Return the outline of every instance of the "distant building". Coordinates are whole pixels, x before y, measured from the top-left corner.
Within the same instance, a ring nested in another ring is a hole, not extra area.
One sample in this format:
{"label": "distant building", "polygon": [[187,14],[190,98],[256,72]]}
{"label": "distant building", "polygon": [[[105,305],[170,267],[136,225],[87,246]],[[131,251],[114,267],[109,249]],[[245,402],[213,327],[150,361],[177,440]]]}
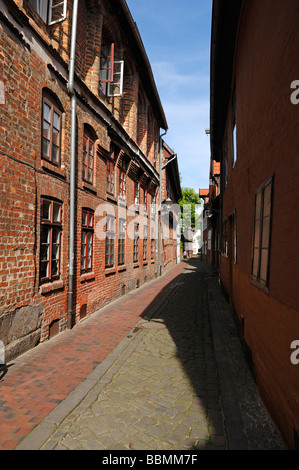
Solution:
{"label": "distant building", "polygon": [[[221,251],[219,262],[221,282],[226,292],[239,326],[241,340],[253,370],[260,393],[272,416],[279,427],[290,449],[299,449],[299,285],[299,207],[297,197],[297,189],[299,185],[299,141],[298,137],[299,121],[299,109],[294,98],[296,94],[294,80],[298,80],[299,4],[297,0],[288,0],[281,2],[254,0],[247,2],[214,0],[213,7],[211,61],[211,117],[210,128],[212,160],[221,164],[221,184],[220,199],[210,197],[206,207],[211,217],[220,218],[218,247]],[[217,242],[214,238],[215,256],[210,262],[216,262]],[[213,231],[210,242],[213,248]]]}

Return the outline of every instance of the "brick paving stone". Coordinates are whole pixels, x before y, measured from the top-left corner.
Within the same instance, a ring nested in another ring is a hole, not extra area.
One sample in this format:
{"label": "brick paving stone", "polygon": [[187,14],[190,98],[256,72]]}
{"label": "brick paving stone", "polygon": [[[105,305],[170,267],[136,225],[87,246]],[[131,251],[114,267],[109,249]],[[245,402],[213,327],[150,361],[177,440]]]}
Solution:
{"label": "brick paving stone", "polygon": [[[65,415],[65,419],[54,425],[52,434],[42,444],[38,438],[39,426],[27,437],[32,439],[36,436],[37,448],[125,450],[219,450],[234,448],[234,434],[238,434],[244,448],[250,447],[242,422],[239,405],[235,407],[234,433],[227,426],[223,396],[220,402],[221,386],[214,347],[210,307],[207,303],[207,285],[211,275],[210,269],[195,258],[183,263],[168,273],[168,280],[174,280],[174,275],[182,274],[167,290],[160,307],[156,300],[152,320],[149,314],[146,319],[163,325],[163,329],[149,328],[134,328],[118,345],[120,353],[111,352],[113,359],[108,356],[106,361],[99,365],[99,358],[94,357],[93,348],[100,348],[94,335],[100,334],[100,329],[110,317],[110,309],[104,310],[97,318],[99,325],[92,324],[84,333],[91,336],[90,348],[85,339],[80,338],[80,348],[88,351],[89,360],[97,361],[97,365],[89,369],[91,376],[85,375],[90,382],[89,390],[85,397],[81,397],[77,407]],[[166,287],[166,279],[161,279],[150,284],[150,294],[144,289],[131,297],[128,302],[135,311],[135,322],[136,326],[138,309],[150,311],[147,305],[154,300],[154,286]],[[131,312],[123,297],[120,303],[113,303],[118,312],[111,322],[114,334],[106,338],[106,344],[110,343],[122,320],[122,312]],[[99,376],[97,371],[107,362],[107,367]],[[55,393],[49,401],[64,395]],[[19,448],[26,446],[26,438]],[[39,404],[38,392],[35,407]],[[65,401],[66,408],[69,402],[68,396]],[[266,435],[264,443],[270,438]],[[189,270],[183,273],[183,267]],[[140,307],[140,298],[144,306]],[[42,425],[47,423],[47,416]],[[68,350],[68,357],[72,357]]]}

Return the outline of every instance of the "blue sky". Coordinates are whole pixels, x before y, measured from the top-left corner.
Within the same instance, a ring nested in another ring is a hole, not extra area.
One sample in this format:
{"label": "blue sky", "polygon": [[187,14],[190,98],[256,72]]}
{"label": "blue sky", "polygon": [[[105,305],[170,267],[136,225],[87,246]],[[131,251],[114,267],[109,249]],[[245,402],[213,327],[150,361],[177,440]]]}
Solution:
{"label": "blue sky", "polygon": [[170,147],[178,154],[179,169],[181,174],[183,187],[190,187],[197,191],[201,188],[208,188],[209,180],[210,154],[209,138],[205,133],[205,129],[210,127],[209,121],[210,65],[211,15],[212,5],[212,0],[144,0],[126,0],[133,18],[136,22],[148,56],[169,127],[165,140]]}

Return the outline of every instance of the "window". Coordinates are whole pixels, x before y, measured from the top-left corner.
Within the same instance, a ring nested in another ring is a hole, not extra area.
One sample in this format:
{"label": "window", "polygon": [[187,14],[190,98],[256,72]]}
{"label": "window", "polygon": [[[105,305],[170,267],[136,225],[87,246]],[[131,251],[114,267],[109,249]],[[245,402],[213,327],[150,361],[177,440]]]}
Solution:
{"label": "window", "polygon": [[83,209],[82,214],[82,224],[81,247],[81,272],[90,272],[92,269],[93,243],[94,231],[94,215],[93,211]]}
{"label": "window", "polygon": [[113,195],[114,195],[114,163],[112,160],[108,159],[107,160],[107,192]]}
{"label": "window", "polygon": [[154,195],[152,196],[151,207],[151,215],[154,216],[156,212],[156,196]]}
{"label": "window", "polygon": [[62,21],[66,20],[67,6],[67,0],[59,1],[61,0],[28,0],[29,3],[42,19],[46,23],[49,25],[53,25]]}
{"label": "window", "polygon": [[140,202],[140,184],[139,182],[135,182],[134,195],[134,202],[135,206],[139,206]]}
{"label": "window", "polygon": [[252,272],[252,278],[263,287],[268,287],[269,277],[269,262],[270,258],[269,254],[270,250],[271,220],[272,202],[273,178],[271,178],[266,182],[256,191],[255,200],[254,238],[253,249]]}
{"label": "window", "polygon": [[118,265],[123,265],[125,261],[125,219],[119,219],[119,229],[118,248]]}
{"label": "window", "polygon": [[133,256],[133,260],[134,262],[138,262],[139,250],[139,225],[138,223],[134,223],[134,239]]}
{"label": "window", "polygon": [[237,228],[236,215],[236,211],[234,211],[232,219],[233,238],[233,260],[234,264],[237,264]]}
{"label": "window", "polygon": [[236,92],[234,91],[232,102],[232,124],[231,122],[232,128],[232,165],[234,166],[237,159],[237,136],[236,117]]}
{"label": "window", "polygon": [[114,265],[114,238],[115,234],[114,230],[115,224],[115,217],[113,216],[107,215],[106,235],[105,246],[105,267],[113,267]]}
{"label": "window", "polygon": [[147,210],[147,190],[145,189],[143,189],[143,204],[144,202],[143,208],[144,210],[144,214],[146,214]]}
{"label": "window", "polygon": [[144,226],[143,243],[143,260],[146,260],[147,258],[147,226]]}
{"label": "window", "polygon": [[101,48],[100,65],[100,79],[99,88],[101,92],[110,97],[113,96],[122,96],[123,92],[124,63],[125,62],[121,60],[115,61],[115,47],[113,43],[108,44],[103,44]]}
{"label": "window", "polygon": [[41,204],[41,233],[40,256],[40,278],[41,282],[52,281],[59,279],[60,274],[61,246],[62,220],[62,203],[47,199],[42,199]]}
{"label": "window", "polygon": [[227,224],[227,220],[226,218],[223,224],[222,241],[222,253],[227,256],[228,254],[228,241]]}
{"label": "window", "polygon": [[154,228],[151,228],[151,259],[154,259],[155,255],[155,243]]}
{"label": "window", "polygon": [[93,184],[94,176],[94,147],[95,147],[93,139],[90,134],[86,131],[84,132],[83,141],[83,180],[91,184]]}
{"label": "window", "polygon": [[119,196],[124,199],[125,199],[126,195],[126,173],[124,169],[122,168],[120,168],[119,183]]}
{"label": "window", "polygon": [[61,148],[61,113],[57,106],[54,103],[49,96],[43,98],[43,120],[42,143],[42,157],[57,166],[60,166]]}

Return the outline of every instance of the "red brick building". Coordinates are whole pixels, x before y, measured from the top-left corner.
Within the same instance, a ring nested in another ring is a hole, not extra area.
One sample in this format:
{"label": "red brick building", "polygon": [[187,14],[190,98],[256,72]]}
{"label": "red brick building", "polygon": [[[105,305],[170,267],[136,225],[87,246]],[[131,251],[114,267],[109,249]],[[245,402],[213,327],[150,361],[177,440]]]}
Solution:
{"label": "red brick building", "polygon": [[237,318],[244,347],[251,361],[261,396],[282,432],[289,447],[298,449],[299,419],[299,350],[299,292],[298,288],[299,270],[299,207],[296,195],[299,182],[299,109],[295,98],[294,81],[298,80],[299,6],[297,1],[274,2],[267,0],[235,1],[227,2],[214,0],[213,13],[211,55],[211,121],[210,126],[212,159],[221,163],[221,228],[222,250],[220,263],[221,281]]}
{"label": "red brick building", "polygon": [[[70,1],[0,0],[0,78],[1,88],[0,121],[1,197],[0,220],[0,340],[5,343],[6,361],[75,324],[113,299],[141,285],[160,271],[155,253],[157,248],[152,229],[156,222],[155,212],[159,203],[161,130],[167,130],[167,123],[153,77],[152,71],[136,25],[124,0]],[[170,185],[174,184],[174,198],[177,194],[177,181],[172,179]]]}
{"label": "red brick building", "polygon": [[210,166],[209,189],[199,189],[199,196],[203,201],[204,205],[202,215],[202,260],[214,266],[219,267],[220,247],[220,171],[220,163],[210,159]]}

